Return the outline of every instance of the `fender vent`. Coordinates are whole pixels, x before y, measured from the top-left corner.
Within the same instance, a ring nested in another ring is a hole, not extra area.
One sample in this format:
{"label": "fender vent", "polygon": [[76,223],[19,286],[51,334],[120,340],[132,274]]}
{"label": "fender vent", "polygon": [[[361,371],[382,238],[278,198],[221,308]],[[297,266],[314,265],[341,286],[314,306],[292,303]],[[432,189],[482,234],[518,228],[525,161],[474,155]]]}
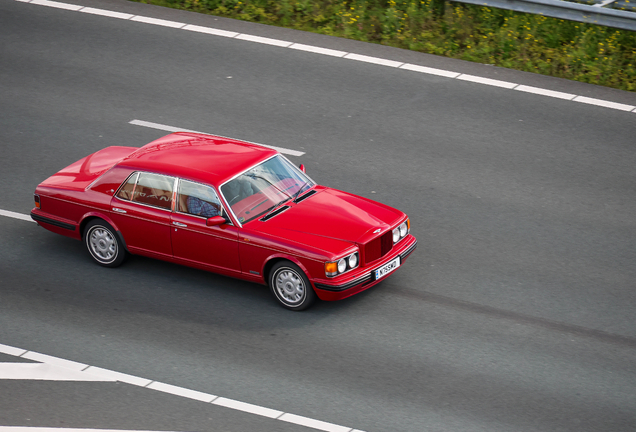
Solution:
{"label": "fender vent", "polygon": [[289,209],[291,207],[287,206],[284,206],[280,208],[260,219],[260,221],[266,221],[276,216]]}

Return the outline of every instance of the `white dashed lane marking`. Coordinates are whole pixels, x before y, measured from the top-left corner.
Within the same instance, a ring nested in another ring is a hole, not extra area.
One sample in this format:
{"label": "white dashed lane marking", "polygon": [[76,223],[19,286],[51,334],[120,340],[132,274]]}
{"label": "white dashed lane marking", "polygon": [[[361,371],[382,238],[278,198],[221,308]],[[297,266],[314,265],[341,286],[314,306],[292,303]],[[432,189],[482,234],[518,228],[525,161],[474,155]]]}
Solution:
{"label": "white dashed lane marking", "polygon": [[[219,135],[213,134],[175,127],[174,126],[166,125],[135,119],[129,122],[129,124],[150,128],[171,132],[186,132],[199,133],[209,135],[213,135],[218,136],[222,138],[234,139],[236,138],[224,137]],[[293,156],[301,156],[305,154],[304,152],[269,145],[242,140],[242,141],[276,150],[281,153],[286,154]]]}
{"label": "white dashed lane marking", "polygon": [[35,222],[30,216],[31,215],[27,215],[10,211],[0,209],[0,215],[26,221]]}
{"label": "white dashed lane marking", "polygon": [[58,8],[73,11],[77,11],[110,17],[192,31],[258,43],[299,50],[317,54],[326,55],[384,66],[403,69],[419,73],[439,76],[507,89],[512,89],[547,97],[573,101],[618,110],[636,112],[636,106],[569,94],[556,91],[481,77],[459,73],[452,71],[405,63],[392,60],[346,52],[253,35],[238,33],[224,30],[153,18],[122,13],[47,0],[15,0],[20,2]]}
{"label": "white dashed lane marking", "polygon": [[[0,343],[0,353],[32,360],[39,363],[6,363],[0,362],[0,379],[34,380],[77,381],[98,381],[121,382],[207,403],[264,417],[288,422],[327,432],[364,432],[350,428],[265,407],[176,386],[80,363],[6,345]],[[0,432],[14,432],[9,429],[3,429],[0,425]]]}

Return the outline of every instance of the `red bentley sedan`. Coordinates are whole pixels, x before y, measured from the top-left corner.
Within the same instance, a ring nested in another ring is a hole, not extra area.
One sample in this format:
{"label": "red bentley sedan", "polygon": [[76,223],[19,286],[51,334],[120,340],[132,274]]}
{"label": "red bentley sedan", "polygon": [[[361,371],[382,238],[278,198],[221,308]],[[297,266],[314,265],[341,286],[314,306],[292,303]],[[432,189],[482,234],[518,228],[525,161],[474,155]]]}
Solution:
{"label": "red bentley sedan", "polygon": [[401,266],[416,247],[417,240],[410,233],[410,220],[403,212],[365,198],[315,184],[306,174],[303,165],[298,168],[276,151],[262,146],[209,135],[181,132],[168,135],[141,147],[107,147],[76,162],[47,179],[36,188],[31,216],[39,225],[51,231],[83,241],[89,253],[98,264],[108,267],[118,267],[131,253],[169,261],[267,285],[281,305],[292,310],[304,310],[318,297],[323,300],[337,300],[350,296],[375,285]]}

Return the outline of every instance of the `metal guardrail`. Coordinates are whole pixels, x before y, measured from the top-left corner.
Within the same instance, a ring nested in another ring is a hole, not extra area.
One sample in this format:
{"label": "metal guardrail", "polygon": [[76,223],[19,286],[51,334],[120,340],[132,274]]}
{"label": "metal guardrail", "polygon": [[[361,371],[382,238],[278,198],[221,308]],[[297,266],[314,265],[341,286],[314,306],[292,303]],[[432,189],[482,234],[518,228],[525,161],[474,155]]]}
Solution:
{"label": "metal guardrail", "polygon": [[[606,8],[618,2],[615,0],[604,0],[594,5],[590,5],[558,0],[451,0],[459,2],[529,13],[574,21],[594,24],[627,30],[636,31],[636,12]],[[635,1],[627,3],[623,0],[617,6],[634,9]]]}

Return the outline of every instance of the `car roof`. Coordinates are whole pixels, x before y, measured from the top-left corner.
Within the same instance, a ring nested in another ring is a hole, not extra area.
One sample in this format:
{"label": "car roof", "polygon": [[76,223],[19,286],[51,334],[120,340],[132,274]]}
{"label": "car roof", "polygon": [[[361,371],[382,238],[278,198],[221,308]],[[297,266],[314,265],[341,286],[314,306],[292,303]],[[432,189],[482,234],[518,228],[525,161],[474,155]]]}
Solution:
{"label": "car roof", "polygon": [[219,186],[227,180],[255,165],[277,154],[276,150],[254,144],[217,136],[187,132],[177,132],[158,139],[140,148],[121,161],[118,165],[130,168],[169,175]]}

